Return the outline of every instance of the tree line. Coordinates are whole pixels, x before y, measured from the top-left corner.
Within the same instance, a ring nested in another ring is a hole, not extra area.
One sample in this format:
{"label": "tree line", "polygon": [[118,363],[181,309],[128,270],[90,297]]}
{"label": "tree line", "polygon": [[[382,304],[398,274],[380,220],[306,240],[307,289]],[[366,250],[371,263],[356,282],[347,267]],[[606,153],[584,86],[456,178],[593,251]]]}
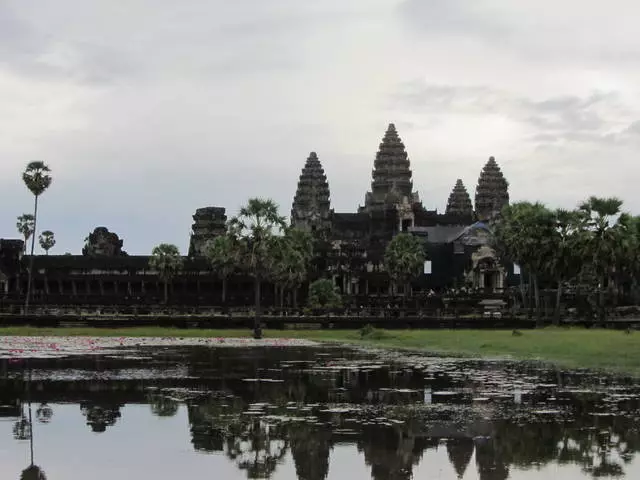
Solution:
{"label": "tree line", "polygon": [[521,267],[519,294],[521,304],[539,317],[548,310],[541,305],[541,290],[555,290],[554,319],[558,322],[561,316],[562,299],[568,295],[572,296],[582,315],[604,321],[608,306],[616,306],[623,299],[636,304],[640,293],[640,217],[623,212],[622,208],[623,202],[617,198],[603,198],[592,196],[573,210],[547,208],[543,203],[519,202],[506,206],[493,228],[494,246],[503,260],[513,262]]}

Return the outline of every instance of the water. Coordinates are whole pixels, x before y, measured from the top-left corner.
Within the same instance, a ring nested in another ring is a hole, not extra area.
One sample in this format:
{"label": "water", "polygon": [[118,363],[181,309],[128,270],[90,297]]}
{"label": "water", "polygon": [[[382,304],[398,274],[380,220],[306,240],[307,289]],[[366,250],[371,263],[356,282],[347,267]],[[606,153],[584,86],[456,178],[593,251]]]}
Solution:
{"label": "water", "polygon": [[597,375],[587,372],[564,372],[519,363],[488,362],[330,348],[222,348],[167,346],[144,346],[54,358],[0,359],[0,479],[18,479],[30,462],[29,403],[33,420],[34,463],[42,468],[48,480],[218,478],[231,480],[249,478],[296,479],[398,480],[411,478],[481,480],[583,479],[609,477],[640,478],[640,386],[630,380]]}

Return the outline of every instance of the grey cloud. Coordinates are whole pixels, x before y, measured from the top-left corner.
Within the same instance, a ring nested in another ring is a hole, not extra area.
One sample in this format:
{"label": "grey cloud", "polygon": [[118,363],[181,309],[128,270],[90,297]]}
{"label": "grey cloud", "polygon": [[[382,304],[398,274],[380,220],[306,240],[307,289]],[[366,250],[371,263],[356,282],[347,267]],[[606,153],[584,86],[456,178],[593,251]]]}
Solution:
{"label": "grey cloud", "polygon": [[557,1],[553,0],[539,0],[535,2],[515,2],[511,0],[429,0],[403,0],[398,9],[400,18],[414,31],[427,35],[434,34],[468,38],[488,44],[500,50],[515,52],[532,60],[546,62],[575,63],[585,59],[611,64],[624,63],[637,63],[640,59],[637,48],[637,28],[633,19],[640,15],[640,6],[630,0],[614,0],[607,2],[587,2],[576,0]]}
{"label": "grey cloud", "polygon": [[414,111],[433,113],[472,114],[476,115],[499,114],[540,131],[529,138],[534,142],[554,143],[559,141],[580,142],[610,142],[609,130],[617,119],[622,106],[617,92],[595,92],[585,97],[564,95],[539,99],[533,99],[513,94],[508,91],[496,89],[483,85],[470,86],[434,85],[414,80],[401,86],[398,93],[392,96],[392,101],[404,108],[410,108]]}

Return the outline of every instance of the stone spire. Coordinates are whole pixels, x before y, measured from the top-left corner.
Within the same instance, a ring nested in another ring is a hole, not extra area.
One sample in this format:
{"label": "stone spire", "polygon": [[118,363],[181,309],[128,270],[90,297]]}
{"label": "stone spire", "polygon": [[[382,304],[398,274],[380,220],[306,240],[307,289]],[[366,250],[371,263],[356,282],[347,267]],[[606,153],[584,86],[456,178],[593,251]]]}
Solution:
{"label": "stone spire", "polygon": [[473,206],[469,195],[461,179],[458,179],[449,197],[446,209],[446,214],[454,215],[462,217],[473,217]]}
{"label": "stone spire", "polygon": [[327,226],[329,221],[330,209],[330,193],[328,181],[316,152],[311,152],[300,175],[297,190],[293,202],[291,213],[291,225],[312,230],[318,230]]}
{"label": "stone spire", "polygon": [[404,144],[398,135],[394,124],[389,124],[388,128],[379,147],[374,163],[374,169],[372,173],[373,180],[371,186],[371,191],[366,194],[364,210],[380,208],[391,205],[402,204],[405,198],[407,203],[412,204],[418,201],[417,193],[412,192],[413,185],[411,180],[412,174],[408,157]]}
{"label": "stone spire", "polygon": [[482,221],[494,218],[501,210],[503,206],[509,203],[508,183],[504,177],[494,157],[490,157],[488,161],[485,165],[479,177],[475,195],[475,208],[478,219]]}

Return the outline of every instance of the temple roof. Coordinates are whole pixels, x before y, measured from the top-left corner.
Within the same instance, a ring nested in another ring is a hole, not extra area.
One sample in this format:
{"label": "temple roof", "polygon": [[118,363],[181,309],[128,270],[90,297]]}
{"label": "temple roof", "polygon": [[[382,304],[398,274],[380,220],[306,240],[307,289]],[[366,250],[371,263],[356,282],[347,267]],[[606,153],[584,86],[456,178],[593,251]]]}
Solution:
{"label": "temple roof", "polygon": [[313,217],[324,218],[328,216],[330,208],[330,193],[329,186],[326,175],[316,152],[310,152],[300,175],[296,192],[293,201],[291,215],[293,225],[298,221],[309,220]]}
{"label": "temple roof", "polygon": [[475,205],[476,213],[480,219],[488,219],[501,210],[503,206],[509,203],[508,183],[493,156],[491,156],[480,174],[475,195]]}
{"label": "temple roof", "polygon": [[371,191],[365,196],[365,208],[375,205],[393,204],[400,203],[405,196],[412,203],[414,196],[412,191],[413,185],[411,180],[412,174],[408,157],[405,147],[397,132],[395,125],[390,123],[385,133],[374,161],[374,168],[372,172],[372,178]]}
{"label": "temple roof", "polygon": [[473,217],[473,208],[471,199],[461,179],[458,179],[449,197],[446,209],[446,214]]}

